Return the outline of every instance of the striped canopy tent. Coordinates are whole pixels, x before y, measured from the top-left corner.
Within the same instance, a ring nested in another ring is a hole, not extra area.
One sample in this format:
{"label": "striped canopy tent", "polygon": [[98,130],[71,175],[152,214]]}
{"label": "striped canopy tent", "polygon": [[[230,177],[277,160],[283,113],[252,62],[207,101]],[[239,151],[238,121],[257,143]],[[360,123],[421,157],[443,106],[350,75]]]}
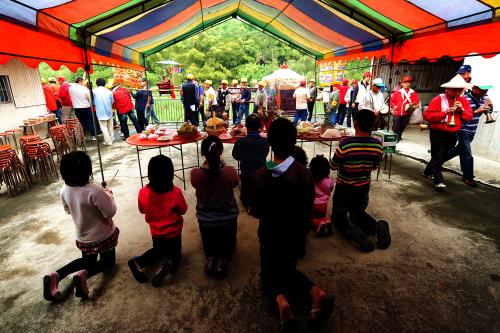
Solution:
{"label": "striped canopy tent", "polygon": [[418,0],[169,0],[114,0],[98,1],[76,0],[0,0],[0,63],[5,63],[10,57],[19,57],[28,65],[33,67],[43,60],[56,69],[63,63],[73,70],[87,63],[136,68],[143,66],[145,57],[231,18],[236,18],[303,51],[316,59],[333,58],[343,60],[359,57],[385,55],[395,62],[404,60],[413,61],[424,58],[432,60],[445,56],[460,58],[472,52],[487,56],[498,53],[500,46],[500,0],[452,0],[440,1]]}

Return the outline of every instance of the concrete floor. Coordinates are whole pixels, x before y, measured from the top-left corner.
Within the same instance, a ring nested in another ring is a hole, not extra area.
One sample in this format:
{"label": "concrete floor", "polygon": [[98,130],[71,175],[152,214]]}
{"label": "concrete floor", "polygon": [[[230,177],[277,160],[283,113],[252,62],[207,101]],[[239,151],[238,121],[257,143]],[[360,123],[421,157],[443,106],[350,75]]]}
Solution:
{"label": "concrete floor", "polygon": [[[67,297],[62,304],[52,304],[42,299],[42,278],[44,274],[65,264],[80,254],[74,244],[74,228],[70,216],[65,214],[58,198],[61,181],[36,186],[32,191],[10,198],[4,193],[0,195],[0,332],[278,332],[279,326],[266,299],[260,290],[257,221],[242,211],[239,218],[237,251],[230,265],[230,276],[222,281],[209,279],[203,274],[204,258],[196,219],[194,190],[189,184],[185,194],[189,207],[183,232],[183,258],[177,273],[159,289],[135,282],[126,264],[128,259],[145,251],[151,245],[148,227],[137,209],[137,193],[140,187],[135,150],[122,142],[103,150],[105,176],[108,181],[119,168],[119,173],[112,186],[119,211],[114,219],[121,231],[117,254],[117,265],[113,272],[105,276],[99,275],[89,280],[90,299],[82,302],[71,294],[70,278],[60,283]],[[337,297],[337,306],[324,332],[500,332],[500,206],[500,191],[484,186],[472,189],[462,184],[459,177],[449,173],[445,174],[448,185],[447,193],[436,193],[427,180],[420,176],[423,167],[422,163],[394,155],[392,175],[390,180],[383,171],[379,181],[373,181],[368,211],[376,217],[389,220],[393,241],[391,248],[366,254],[362,253],[335,234],[329,239],[318,239],[309,235],[307,256],[300,261],[299,267],[314,281]],[[314,153],[326,153],[323,148],[305,143],[310,159]],[[196,154],[195,145],[186,146],[186,155],[193,161]],[[156,150],[143,154],[143,168]],[[307,316],[300,305],[295,312],[300,319]],[[226,147],[226,160],[233,163],[229,156],[232,146]],[[95,148],[90,150],[97,171]],[[177,152],[171,150],[172,156],[177,159]]]}

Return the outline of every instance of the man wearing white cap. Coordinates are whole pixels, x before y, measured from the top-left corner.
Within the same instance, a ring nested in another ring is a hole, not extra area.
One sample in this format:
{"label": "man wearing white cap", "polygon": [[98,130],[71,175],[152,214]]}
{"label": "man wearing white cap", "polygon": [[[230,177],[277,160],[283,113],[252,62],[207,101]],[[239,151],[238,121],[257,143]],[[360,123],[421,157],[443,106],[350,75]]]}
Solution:
{"label": "man wearing white cap", "polygon": [[446,88],[444,94],[440,94],[431,101],[423,116],[429,124],[430,129],[431,159],[423,173],[424,177],[433,178],[435,189],[442,192],[446,187],[442,173],[442,165],[446,161],[449,150],[454,147],[457,140],[456,132],[461,128],[463,121],[471,121],[473,114],[468,100],[464,97],[459,96],[468,85],[458,73],[452,80],[440,86]]}
{"label": "man wearing white cap", "polygon": [[381,89],[385,86],[381,78],[377,78],[372,81],[371,90],[365,94],[361,101],[359,105],[359,110],[366,109],[370,110],[375,113],[376,119],[374,125],[374,130],[378,130],[381,124],[383,115],[387,114],[388,108],[384,101],[384,97],[381,91]]}
{"label": "man wearing white cap", "polygon": [[207,80],[203,83],[205,84],[205,89],[204,93],[205,97],[206,113],[206,115],[208,118],[213,116],[213,113],[217,112],[217,102],[216,93],[213,87],[212,86],[212,82],[211,80]]}
{"label": "man wearing white cap", "polygon": [[469,102],[474,115],[470,121],[463,121],[460,129],[457,133],[458,144],[448,152],[446,161],[460,155],[460,163],[463,176],[463,182],[467,185],[474,187],[476,187],[478,183],[474,180],[473,165],[473,158],[471,148],[471,143],[473,140],[478,126],[479,120],[482,114],[490,113],[493,108],[492,104],[487,95],[488,89],[492,89],[494,87],[488,82],[482,82],[478,80],[478,81],[472,83],[472,90],[469,90],[463,95]]}

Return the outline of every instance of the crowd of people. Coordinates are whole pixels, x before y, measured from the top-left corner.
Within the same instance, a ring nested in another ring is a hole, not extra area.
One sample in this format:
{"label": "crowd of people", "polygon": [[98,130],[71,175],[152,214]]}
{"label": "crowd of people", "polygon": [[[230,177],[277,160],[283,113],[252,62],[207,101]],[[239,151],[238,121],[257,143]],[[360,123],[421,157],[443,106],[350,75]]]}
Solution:
{"label": "crowd of people", "polygon": [[[382,142],[372,137],[372,131],[383,126],[383,114],[390,112],[394,115],[393,127],[400,139],[412,110],[420,106],[417,94],[411,87],[412,77],[404,77],[399,88],[392,91],[390,97],[390,111],[382,95],[383,81],[365,72],[361,82],[344,80],[340,86],[333,86],[331,94],[325,87],[320,97],[312,79],[307,87],[303,81],[294,93],[298,108],[293,122],[280,116],[267,124],[267,139],[259,135],[264,119],[261,113],[267,102],[264,82],[258,82],[255,100],[256,114],[249,114],[250,91],[244,78],[240,88],[234,80],[232,91],[225,79],[216,92],[210,80],[204,81],[204,89],[190,73],[181,88],[186,121],[199,125],[199,117],[216,116],[227,119],[233,107],[233,120],[237,125],[245,115],[246,136],[237,140],[231,154],[241,164],[241,175],[233,167],[227,165],[222,157],[224,146],[219,137],[210,135],[202,141],[201,152],[205,162],[191,171],[191,183],[196,193],[196,214],[206,260],[204,271],[208,276],[222,278],[227,275],[230,259],[237,248],[237,223],[240,212],[234,190],[239,185],[241,202],[248,214],[259,220],[260,276],[263,288],[276,310],[285,331],[295,331],[297,326],[290,303],[291,295],[305,296],[311,307],[309,325],[316,328],[329,318],[334,305],[334,298],[297,269],[297,262],[306,254],[306,238],[311,229],[317,237],[330,237],[335,229],[346,240],[365,252],[388,248],[391,243],[389,223],[382,219],[378,220],[367,213],[372,171],[378,168],[384,153]],[[112,191],[91,182],[92,169],[89,157],[84,152],[73,152],[62,157],[60,169],[65,184],[60,193],[65,211],[72,216],[76,230],[76,246],[82,251],[82,257],[45,276],[43,280],[45,300],[56,301],[62,299],[57,284],[72,272],[76,297],[86,298],[89,294],[87,280],[94,275],[111,268],[117,259],[115,251],[120,232],[112,219],[117,210]],[[491,112],[492,106],[487,96],[490,83],[470,79],[470,67],[462,66],[455,77],[442,85],[444,92],[432,99],[423,116],[430,126],[431,158],[423,175],[432,178],[437,191],[445,187],[441,170],[444,162],[459,155],[465,184],[475,186],[470,145],[482,114]],[[150,228],[153,247],[127,261],[132,275],[140,284],[150,281],[156,287],[160,287],[165,277],[176,270],[182,257],[182,229],[188,206],[181,189],[173,184],[174,168],[170,158],[160,154],[151,159],[148,166],[149,183],[138,192],[138,206]],[[106,88],[104,79],[98,79],[94,91],[95,114],[106,142],[113,141],[104,132],[112,132],[113,121],[112,106],[119,112],[123,135],[129,136],[126,122],[129,117],[139,133],[146,124],[145,110],[151,109],[153,99],[145,81],[144,88],[134,93],[123,87]],[[335,123],[352,121],[356,134],[341,141],[333,156],[316,155],[309,163],[306,152],[297,145],[297,130],[294,123],[308,119],[312,101],[317,98],[324,100],[327,118]],[[66,115],[62,106],[72,109],[83,125],[91,122],[90,95],[80,77],[73,86],[44,87],[44,91],[54,88],[61,119]],[[146,268],[160,262],[160,267],[149,277]],[[328,204],[333,191],[331,216],[327,218]],[[131,98],[136,98],[135,109],[141,116],[135,117]],[[331,170],[338,170],[335,181],[330,175]],[[273,158],[266,162],[271,148]]]}
{"label": "crowd of people", "polygon": [[[297,324],[290,303],[291,295],[305,296],[311,307],[309,326],[317,328],[330,317],[335,299],[296,268],[298,260],[305,255],[307,235],[311,229],[319,237],[332,235],[334,226],[341,235],[367,253],[375,249],[370,236],[375,234],[378,248],[385,249],[391,242],[388,224],[384,221],[377,221],[366,213],[371,173],[381,161],[383,152],[381,143],[369,135],[375,118],[370,110],[361,110],[353,120],[357,135],[341,145],[331,159],[318,155],[313,158],[308,169],[306,153],[297,144],[297,131],[293,123],[285,118],[278,118],[270,124],[267,139],[260,136],[261,118],[253,113],[245,118],[248,129],[247,136],[238,140],[233,148],[232,154],[241,164],[241,175],[231,166],[226,165],[222,156],[224,145],[218,136],[208,136],[202,142],[201,153],[205,159],[204,163],[191,171],[191,183],[196,192],[196,215],[206,258],[205,273],[209,276],[223,278],[228,274],[228,264],[237,247],[237,222],[240,211],[233,191],[241,183],[241,201],[249,214],[259,220],[258,234],[260,249],[262,287],[270,299],[282,323],[284,331],[296,331]],[[63,156],[60,167],[65,184],[60,193],[65,211],[72,216],[76,230],[76,245],[82,253],[82,257],[45,276],[43,280],[45,300],[57,301],[62,298],[57,286],[61,280],[72,273],[76,297],[87,298],[89,293],[87,279],[112,267],[116,259],[115,251],[120,231],[112,220],[117,211],[112,191],[91,182],[92,169],[90,159],[84,152],[76,151]],[[173,184],[174,168],[170,158],[160,154],[151,159],[148,166],[149,183],[138,192],[138,207],[149,225],[153,248],[127,261],[133,277],[141,284],[150,280],[154,287],[160,287],[165,277],[175,271],[182,257],[182,239],[183,216],[191,203],[186,203],[181,189]],[[327,219],[327,205],[334,189],[332,219]],[[148,276],[146,268],[160,262],[160,267],[154,274]],[[330,175],[330,168],[339,170],[336,187]],[[266,161],[270,148],[273,152],[272,160]],[[356,167],[363,160],[363,168]]]}
{"label": "crowd of people", "polygon": [[[129,118],[138,133],[142,132],[151,121],[159,124],[159,120],[154,110],[154,99],[146,79],[142,79],[142,87],[134,91],[125,87],[121,84],[107,85],[103,78],[97,78],[96,85],[92,90],[92,98],[88,83],[81,77],[77,77],[73,84],[68,83],[63,76],[56,79],[55,78],[43,79],[41,81],[48,111],[55,113],[59,122],[64,123],[66,119],[77,118],[82,126],[84,131],[90,134],[93,141],[96,141],[96,135],[102,133],[105,145],[112,145],[114,141],[114,129],[120,127],[122,136],[126,139],[130,134],[128,127]],[[135,103],[131,102],[133,97]]]}

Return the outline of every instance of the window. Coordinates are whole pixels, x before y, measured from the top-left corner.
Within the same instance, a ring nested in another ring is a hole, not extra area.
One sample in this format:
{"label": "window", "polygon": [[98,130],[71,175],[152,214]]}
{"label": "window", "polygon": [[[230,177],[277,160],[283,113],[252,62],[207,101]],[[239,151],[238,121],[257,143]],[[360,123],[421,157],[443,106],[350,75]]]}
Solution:
{"label": "window", "polygon": [[11,89],[10,84],[8,77],[4,75],[0,75],[0,104],[5,103],[12,103],[13,101]]}

